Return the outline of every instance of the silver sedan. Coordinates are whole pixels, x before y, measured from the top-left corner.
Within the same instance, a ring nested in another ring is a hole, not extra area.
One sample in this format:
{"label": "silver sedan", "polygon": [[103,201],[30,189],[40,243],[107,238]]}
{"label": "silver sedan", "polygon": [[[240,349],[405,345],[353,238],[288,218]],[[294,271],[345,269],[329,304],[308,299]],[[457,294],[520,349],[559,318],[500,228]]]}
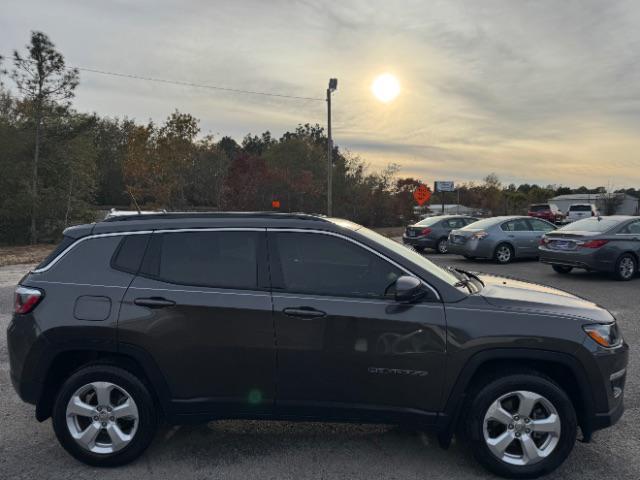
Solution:
{"label": "silver sedan", "polygon": [[484,219],[473,223],[463,228],[451,231],[448,240],[448,249],[450,253],[459,254],[471,259],[476,258],[485,258],[494,259],[497,263],[504,264],[511,262],[515,258],[538,257],[539,253],[538,248],[539,243],[544,234],[556,229],[556,226],[544,220],[523,216],[502,216]]}

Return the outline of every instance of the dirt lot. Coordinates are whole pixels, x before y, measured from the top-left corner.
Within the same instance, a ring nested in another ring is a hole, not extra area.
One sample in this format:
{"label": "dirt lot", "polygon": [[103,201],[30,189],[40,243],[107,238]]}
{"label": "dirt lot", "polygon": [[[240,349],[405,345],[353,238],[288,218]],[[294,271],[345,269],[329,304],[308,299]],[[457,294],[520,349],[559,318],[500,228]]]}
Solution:
{"label": "dirt lot", "polygon": [[16,246],[0,246],[0,267],[9,265],[30,264],[37,264],[49,254],[56,246],[52,244],[36,244],[38,245]]}

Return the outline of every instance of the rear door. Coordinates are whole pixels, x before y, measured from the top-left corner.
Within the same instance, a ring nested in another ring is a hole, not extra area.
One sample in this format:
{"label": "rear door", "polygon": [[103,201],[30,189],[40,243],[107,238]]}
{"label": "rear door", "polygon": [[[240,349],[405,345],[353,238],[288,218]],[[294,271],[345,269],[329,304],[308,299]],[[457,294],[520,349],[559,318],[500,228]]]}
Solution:
{"label": "rear door", "polygon": [[[386,415],[404,415],[410,408],[430,413],[437,409],[444,374],[445,334],[444,305],[433,296],[427,301],[413,305],[400,305],[385,297],[385,289],[406,272],[372,251],[346,238],[325,232],[269,231],[269,238],[275,326],[278,345],[278,394],[277,405],[282,413],[339,418],[357,418],[382,412]],[[424,421],[433,420],[427,414]]]}
{"label": "rear door", "polygon": [[527,219],[521,218],[505,221],[501,226],[508,240],[513,246],[515,250],[516,256],[526,256],[531,255],[534,253],[532,248],[533,240],[535,234],[532,229]]}
{"label": "rear door", "polygon": [[144,350],[151,356],[166,378],[176,413],[213,412],[221,415],[243,413],[269,413],[273,405],[275,393],[275,350],[271,300],[269,291],[266,252],[266,233],[264,229],[208,230],[153,232],[140,272],[127,291],[122,304],[118,331],[120,343]]}

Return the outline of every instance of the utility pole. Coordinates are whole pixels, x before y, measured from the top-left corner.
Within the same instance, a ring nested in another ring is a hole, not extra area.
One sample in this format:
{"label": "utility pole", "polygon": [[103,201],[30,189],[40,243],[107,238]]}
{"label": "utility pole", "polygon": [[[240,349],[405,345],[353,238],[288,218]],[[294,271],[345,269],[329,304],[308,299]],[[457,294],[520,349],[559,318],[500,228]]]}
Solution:
{"label": "utility pole", "polygon": [[332,158],[333,146],[331,124],[331,93],[337,89],[337,78],[330,78],[327,90],[327,132],[328,136],[327,147],[327,215],[332,217],[332,177],[333,163]]}

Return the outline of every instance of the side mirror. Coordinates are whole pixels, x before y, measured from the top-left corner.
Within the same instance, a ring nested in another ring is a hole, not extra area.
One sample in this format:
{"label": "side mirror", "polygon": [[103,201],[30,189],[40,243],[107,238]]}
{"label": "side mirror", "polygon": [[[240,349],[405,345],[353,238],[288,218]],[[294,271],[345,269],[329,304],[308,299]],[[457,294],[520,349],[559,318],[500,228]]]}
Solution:
{"label": "side mirror", "polygon": [[427,290],[419,279],[415,277],[407,275],[403,275],[396,279],[396,281],[389,286],[386,291],[386,296],[393,298],[396,301],[402,303],[413,303],[419,301],[427,294]]}

